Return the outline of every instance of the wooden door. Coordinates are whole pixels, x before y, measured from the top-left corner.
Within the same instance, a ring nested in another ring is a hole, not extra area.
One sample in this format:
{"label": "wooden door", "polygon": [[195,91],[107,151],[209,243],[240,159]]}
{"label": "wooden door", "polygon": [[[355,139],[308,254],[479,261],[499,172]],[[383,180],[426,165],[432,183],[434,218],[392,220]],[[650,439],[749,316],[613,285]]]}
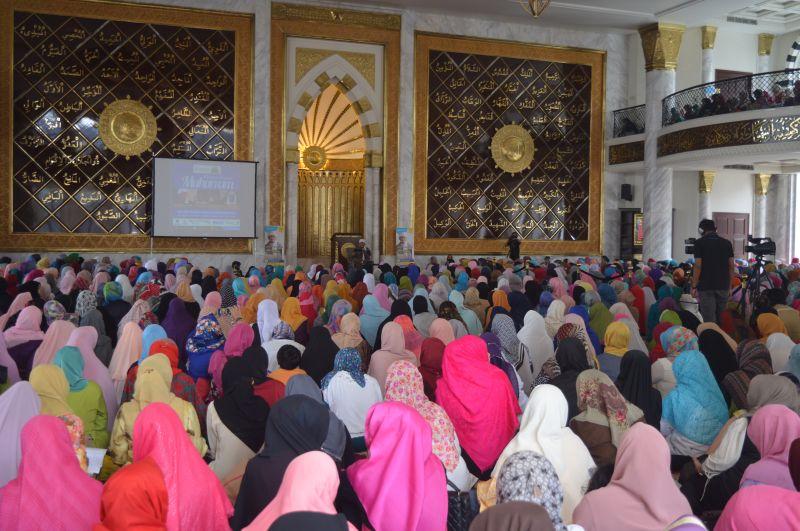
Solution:
{"label": "wooden door", "polygon": [[745,246],[747,245],[747,239],[749,232],[749,219],[750,215],[747,213],[735,213],[713,212],[713,220],[717,227],[717,231],[720,236],[731,241],[735,258],[746,258]]}

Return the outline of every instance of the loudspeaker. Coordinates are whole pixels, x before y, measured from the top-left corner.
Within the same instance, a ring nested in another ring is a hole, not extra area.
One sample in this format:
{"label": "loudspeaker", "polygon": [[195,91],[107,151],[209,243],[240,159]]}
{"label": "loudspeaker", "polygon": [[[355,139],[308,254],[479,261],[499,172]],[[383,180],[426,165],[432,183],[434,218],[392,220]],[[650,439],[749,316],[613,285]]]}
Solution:
{"label": "loudspeaker", "polygon": [[633,188],[631,184],[621,184],[621,190],[620,195],[623,200],[629,201],[633,201]]}

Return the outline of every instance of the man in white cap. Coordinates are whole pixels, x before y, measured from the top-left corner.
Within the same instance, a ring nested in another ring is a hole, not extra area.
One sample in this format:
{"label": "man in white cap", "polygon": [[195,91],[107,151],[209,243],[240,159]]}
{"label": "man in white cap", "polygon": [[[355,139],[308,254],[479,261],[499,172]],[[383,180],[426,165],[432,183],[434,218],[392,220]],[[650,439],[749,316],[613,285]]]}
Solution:
{"label": "man in white cap", "polygon": [[365,269],[370,270],[372,266],[371,251],[367,245],[366,239],[359,239],[357,247],[354,250],[352,256],[353,267],[357,269]]}

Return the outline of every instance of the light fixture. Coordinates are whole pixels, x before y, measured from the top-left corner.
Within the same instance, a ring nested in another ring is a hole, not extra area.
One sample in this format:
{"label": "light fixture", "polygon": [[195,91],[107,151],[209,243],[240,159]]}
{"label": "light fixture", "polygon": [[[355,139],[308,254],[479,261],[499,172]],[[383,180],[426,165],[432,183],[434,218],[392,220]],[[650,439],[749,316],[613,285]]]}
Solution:
{"label": "light fixture", "polygon": [[535,18],[538,18],[549,5],[551,0],[518,0],[522,8],[528,13]]}

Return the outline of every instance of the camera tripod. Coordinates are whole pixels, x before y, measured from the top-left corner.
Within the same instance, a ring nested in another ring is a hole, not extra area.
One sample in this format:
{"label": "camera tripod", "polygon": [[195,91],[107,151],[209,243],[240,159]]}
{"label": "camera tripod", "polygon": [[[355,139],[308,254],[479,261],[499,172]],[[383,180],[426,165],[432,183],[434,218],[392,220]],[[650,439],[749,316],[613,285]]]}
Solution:
{"label": "camera tripod", "polygon": [[762,290],[762,283],[766,281],[768,289],[774,287],[770,278],[765,269],[764,255],[756,255],[754,264],[752,264],[751,273],[747,278],[746,282],[741,285],[739,289],[743,291],[739,304],[739,312],[743,317],[745,314],[748,301],[753,305],[760,294]]}

